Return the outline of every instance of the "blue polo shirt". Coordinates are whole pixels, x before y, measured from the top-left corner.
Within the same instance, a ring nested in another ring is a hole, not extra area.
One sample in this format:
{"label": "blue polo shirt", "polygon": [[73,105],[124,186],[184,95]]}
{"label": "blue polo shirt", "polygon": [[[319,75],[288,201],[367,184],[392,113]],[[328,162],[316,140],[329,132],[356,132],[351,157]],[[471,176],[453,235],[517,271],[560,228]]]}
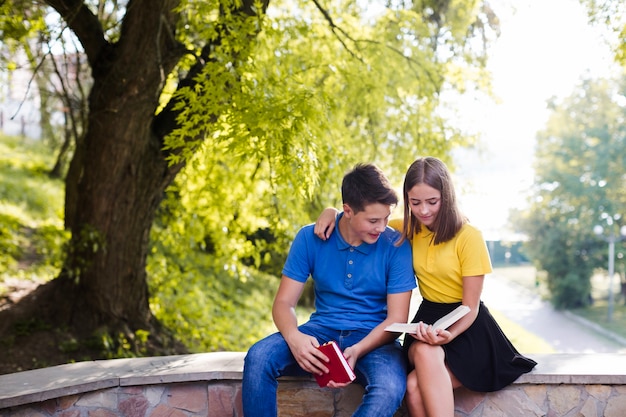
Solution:
{"label": "blue polo shirt", "polygon": [[400,246],[395,245],[401,234],[388,226],[374,244],[362,243],[358,246],[351,246],[340,236],[338,223],[343,213],[337,218],[335,230],[325,242],[314,235],[314,224],[301,228],[292,244],[282,273],[290,278],[303,283],[310,277],[314,280],[315,300],[315,310],[309,321],[337,330],[373,329],[387,317],[387,295],[413,290],[416,286],[416,282],[412,267],[411,249],[407,240]]}

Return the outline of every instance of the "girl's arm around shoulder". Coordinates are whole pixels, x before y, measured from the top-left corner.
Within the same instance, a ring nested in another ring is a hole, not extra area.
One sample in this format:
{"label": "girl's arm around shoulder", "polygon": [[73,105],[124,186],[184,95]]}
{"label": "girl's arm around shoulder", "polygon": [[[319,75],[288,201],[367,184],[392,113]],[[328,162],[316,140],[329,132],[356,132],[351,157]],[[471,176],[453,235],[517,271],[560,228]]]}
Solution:
{"label": "girl's arm around shoulder", "polygon": [[389,227],[390,227],[399,232],[402,232],[403,228],[403,219],[399,218],[391,218],[388,223]]}
{"label": "girl's arm around shoulder", "polygon": [[327,207],[329,208],[324,209],[320,215],[316,220],[314,230],[314,234],[320,238],[320,239],[325,240],[331,235],[335,227],[336,219],[339,213],[338,209],[331,207]]}

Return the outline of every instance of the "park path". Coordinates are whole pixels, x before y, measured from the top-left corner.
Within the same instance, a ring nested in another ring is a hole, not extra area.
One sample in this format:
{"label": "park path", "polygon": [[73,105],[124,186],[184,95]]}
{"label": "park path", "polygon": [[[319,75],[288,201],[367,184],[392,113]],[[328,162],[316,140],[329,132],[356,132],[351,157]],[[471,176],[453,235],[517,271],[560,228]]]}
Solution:
{"label": "park path", "polygon": [[[555,310],[549,302],[541,300],[539,295],[527,288],[508,280],[496,272],[486,276],[482,295],[482,299],[489,309],[498,311],[508,319],[521,326],[526,330],[538,336],[560,353],[596,353],[615,352],[626,353],[626,343],[620,343],[612,338],[607,337],[603,332],[591,323],[582,320],[571,313]],[[625,342],[622,338],[621,342]]]}

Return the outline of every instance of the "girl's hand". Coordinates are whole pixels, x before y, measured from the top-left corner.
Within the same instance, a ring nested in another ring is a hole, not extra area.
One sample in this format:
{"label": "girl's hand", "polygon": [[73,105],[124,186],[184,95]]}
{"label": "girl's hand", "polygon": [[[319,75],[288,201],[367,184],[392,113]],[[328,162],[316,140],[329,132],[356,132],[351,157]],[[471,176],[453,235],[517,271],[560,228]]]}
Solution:
{"label": "girl's hand", "polygon": [[351,382],[341,383],[337,383],[331,380],[331,381],[328,382],[327,387],[332,388],[342,388],[347,386],[351,384]]}
{"label": "girl's hand", "polygon": [[422,322],[419,322],[417,328],[416,334],[411,334],[414,338],[422,342],[432,345],[442,345],[448,343],[453,339],[452,335],[449,331],[441,329],[438,330],[434,329],[432,325],[428,325]]}
{"label": "girl's hand", "polygon": [[320,239],[325,240],[331,235],[335,227],[335,221],[339,211],[334,208],[331,207],[324,209],[318,218],[315,223],[314,232]]}

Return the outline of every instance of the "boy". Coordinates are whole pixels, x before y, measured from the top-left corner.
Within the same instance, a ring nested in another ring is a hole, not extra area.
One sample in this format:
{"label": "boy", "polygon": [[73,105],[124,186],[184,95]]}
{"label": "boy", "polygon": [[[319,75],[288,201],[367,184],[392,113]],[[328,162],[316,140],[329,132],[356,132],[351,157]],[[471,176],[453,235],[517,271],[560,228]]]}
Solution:
{"label": "boy", "polygon": [[[369,164],[359,164],[344,176],[342,184],[343,213],[338,216],[336,226],[339,233],[334,233],[325,241],[315,236],[314,225],[305,226],[300,230],[292,243],[272,309],[273,319],[279,331],[259,341],[250,348],[245,360],[242,392],[244,417],[277,417],[276,396],[279,376],[321,374],[329,371],[325,364],[328,358],[316,348],[321,344],[333,340],[338,343],[357,377],[356,381],[365,387],[363,401],[353,416],[391,417],[400,405],[406,389],[406,363],[396,334],[384,331],[385,327],[394,322],[407,322],[411,293],[416,286],[408,241],[398,246],[399,234],[387,226],[389,216],[398,199],[388,180],[376,166]],[[298,326],[295,309],[309,275],[313,279],[315,291],[315,310],[308,322]],[[334,388],[347,386],[331,381],[328,386]]]}

